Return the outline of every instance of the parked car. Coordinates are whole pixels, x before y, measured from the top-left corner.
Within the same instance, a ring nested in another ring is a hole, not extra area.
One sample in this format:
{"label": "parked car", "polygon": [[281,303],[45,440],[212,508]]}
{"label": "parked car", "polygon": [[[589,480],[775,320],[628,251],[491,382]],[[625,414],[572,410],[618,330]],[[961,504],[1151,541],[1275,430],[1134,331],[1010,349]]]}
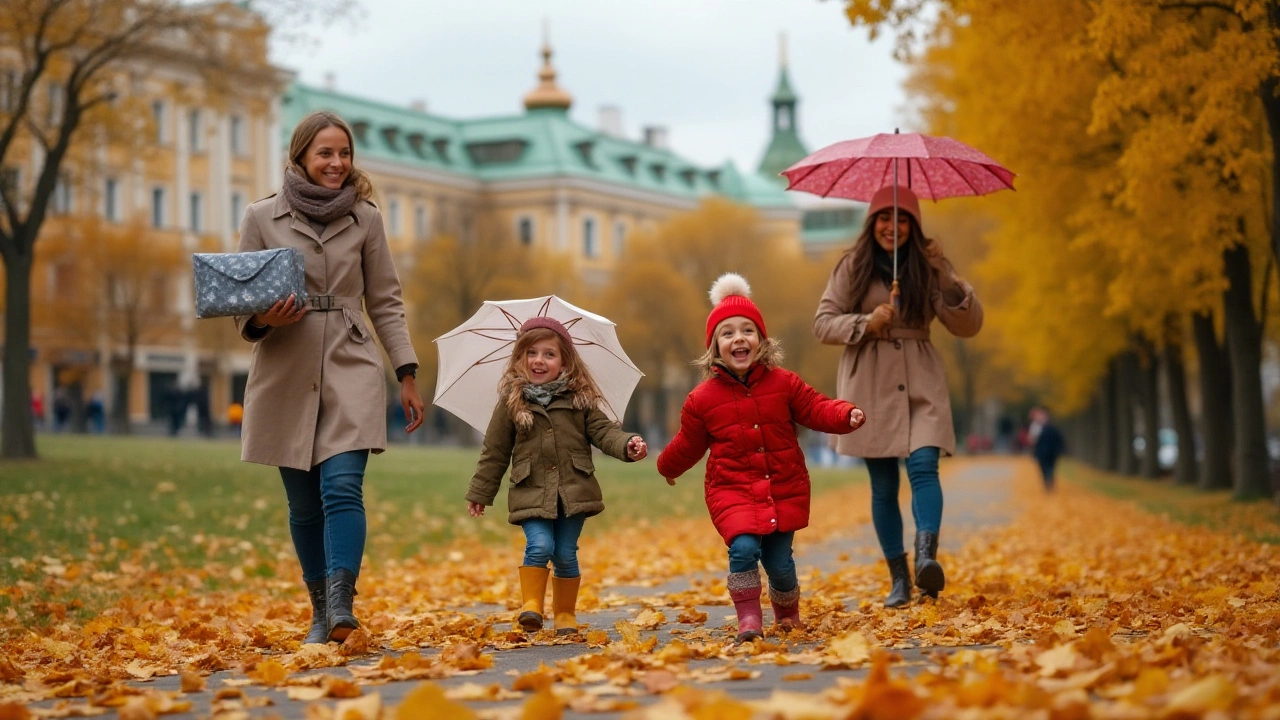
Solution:
{"label": "parked car", "polygon": [[[1157,450],[1157,461],[1161,472],[1171,472],[1176,464],[1178,456],[1178,434],[1173,428],[1161,428],[1158,432],[1159,446]],[[1138,436],[1134,438],[1133,447],[1136,454],[1140,457],[1144,456],[1146,451],[1146,441],[1144,436]]]}

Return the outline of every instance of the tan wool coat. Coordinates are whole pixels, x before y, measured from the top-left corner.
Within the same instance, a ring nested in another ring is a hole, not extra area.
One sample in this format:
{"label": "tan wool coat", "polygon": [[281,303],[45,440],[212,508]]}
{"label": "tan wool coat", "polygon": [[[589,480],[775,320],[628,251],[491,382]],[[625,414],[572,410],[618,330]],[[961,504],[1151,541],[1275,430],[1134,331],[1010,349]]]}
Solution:
{"label": "tan wool coat", "polygon": [[635,433],[623,431],[598,408],[586,410],[575,408],[571,397],[561,395],[553,399],[546,408],[534,403],[527,404],[533,415],[533,425],[527,429],[516,426],[504,401],[497,404],[486,432],[482,453],[466,496],[466,500],[487,506],[492,505],[508,466],[511,470],[508,504],[510,523],[517,524],[529,518],[556,519],[561,503],[567,516],[585,513],[590,517],[604,510],[601,486],[595,477],[591,446],[596,446],[609,456],[629,462],[626,446]]}
{"label": "tan wool coat", "polygon": [[852,252],[846,252],[833,270],[814,317],[814,333],[821,342],[845,346],[838,368],[837,396],[855,404],[866,413],[866,423],[858,432],[834,437],[833,446],[842,455],[866,458],[905,457],[921,447],[937,447],[947,454],[954,454],[956,444],[944,361],[929,339],[929,328],[935,317],[956,337],[972,337],[982,328],[983,310],[970,285],[962,281],[945,297],[940,291],[932,298],[923,327],[903,328],[900,317],[894,320],[887,339],[865,335],[867,319],[877,305],[890,302],[890,289],[884,283],[873,280],[865,298],[852,297]]}
{"label": "tan wool coat", "polygon": [[309,309],[298,323],[269,329],[260,337],[248,329],[248,317],[234,318],[239,331],[254,347],[245,396],[242,432],[242,461],[306,470],[341,452],[366,449],[382,453],[386,444],[386,386],[381,354],[366,324],[361,301],[394,367],[418,362],[408,335],[401,285],[391,257],[380,211],[369,201],[358,201],[349,214],[328,223],[319,235],[279,194],[250,204],[244,217],[238,250],[242,252],[285,247],[299,248],[304,258],[308,296],[333,295],[336,309],[325,312]]}

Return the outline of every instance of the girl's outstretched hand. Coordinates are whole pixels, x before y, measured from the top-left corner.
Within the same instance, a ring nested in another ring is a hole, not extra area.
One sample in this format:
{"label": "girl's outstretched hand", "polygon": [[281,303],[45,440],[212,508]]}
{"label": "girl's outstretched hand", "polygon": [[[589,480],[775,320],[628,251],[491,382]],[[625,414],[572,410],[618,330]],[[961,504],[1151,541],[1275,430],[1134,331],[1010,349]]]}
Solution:
{"label": "girl's outstretched hand", "polygon": [[665,478],[666,481],[669,486],[673,486],[677,483],[676,482],[675,478]]}
{"label": "girl's outstretched hand", "polygon": [[467,508],[471,517],[479,517],[484,514],[485,506],[479,503],[472,501],[467,501]]}
{"label": "girl's outstretched hand", "polygon": [[629,441],[627,445],[627,455],[631,460],[636,461],[643,459],[647,456],[647,445],[641,436],[634,436]]}
{"label": "girl's outstretched hand", "polygon": [[855,429],[859,428],[865,423],[866,419],[865,413],[860,409],[854,406],[850,413],[850,426]]}

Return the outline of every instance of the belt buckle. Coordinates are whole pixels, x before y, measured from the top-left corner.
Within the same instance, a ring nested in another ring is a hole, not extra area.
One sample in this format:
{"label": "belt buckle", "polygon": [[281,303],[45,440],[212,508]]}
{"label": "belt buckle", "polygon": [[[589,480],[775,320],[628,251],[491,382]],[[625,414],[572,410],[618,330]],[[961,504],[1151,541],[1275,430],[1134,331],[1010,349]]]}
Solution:
{"label": "belt buckle", "polygon": [[334,306],[334,295],[319,295],[317,296],[313,296],[313,309],[324,311],[332,310]]}

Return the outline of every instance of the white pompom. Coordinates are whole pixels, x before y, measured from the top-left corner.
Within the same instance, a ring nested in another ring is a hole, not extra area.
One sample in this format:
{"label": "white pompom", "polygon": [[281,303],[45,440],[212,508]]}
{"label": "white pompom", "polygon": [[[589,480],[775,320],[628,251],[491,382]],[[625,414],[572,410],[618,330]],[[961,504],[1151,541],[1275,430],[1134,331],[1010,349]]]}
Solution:
{"label": "white pompom", "polygon": [[751,288],[745,278],[735,273],[725,273],[713,282],[709,292],[709,296],[713,306],[718,305],[726,297],[735,295],[749,298],[751,294]]}

